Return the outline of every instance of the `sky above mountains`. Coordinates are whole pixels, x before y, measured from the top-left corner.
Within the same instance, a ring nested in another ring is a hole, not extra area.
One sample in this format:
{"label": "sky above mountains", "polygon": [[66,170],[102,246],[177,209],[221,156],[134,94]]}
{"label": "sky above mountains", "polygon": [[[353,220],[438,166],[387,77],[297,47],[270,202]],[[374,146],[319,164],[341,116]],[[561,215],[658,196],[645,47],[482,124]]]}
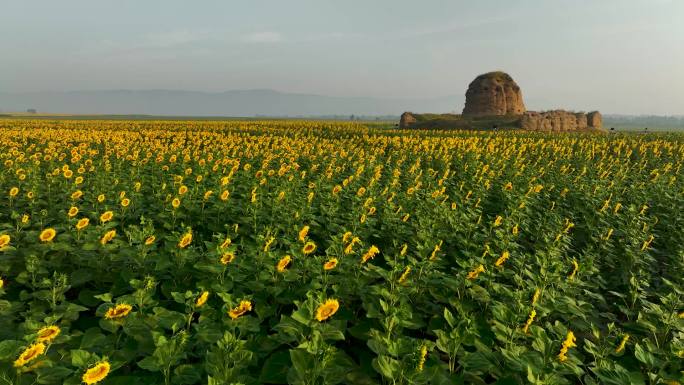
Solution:
{"label": "sky above mountains", "polygon": [[510,73],[522,88],[528,109],[563,108],[581,110],[597,109],[609,113],[654,114],[684,114],[684,0],[484,0],[474,1],[344,0],[257,0],[242,2],[212,0],[189,2],[184,0],[116,1],[73,0],[61,2],[49,0],[3,0],[0,9],[0,92],[13,93],[55,91],[124,89],[163,89],[219,92],[240,89],[274,89],[278,91],[348,97],[407,98],[438,98],[464,94],[469,82],[481,73],[499,69]]}

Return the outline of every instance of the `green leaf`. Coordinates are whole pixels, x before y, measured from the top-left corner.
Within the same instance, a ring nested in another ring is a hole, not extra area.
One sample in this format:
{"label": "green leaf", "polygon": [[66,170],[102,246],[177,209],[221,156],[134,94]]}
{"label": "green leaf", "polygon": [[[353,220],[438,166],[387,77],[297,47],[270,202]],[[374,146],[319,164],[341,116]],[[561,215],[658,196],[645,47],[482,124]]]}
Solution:
{"label": "green leaf", "polygon": [[92,360],[96,359],[96,356],[89,352],[85,350],[76,349],[71,351],[71,361],[72,365],[78,367],[83,368],[89,366]]}
{"label": "green leaf", "polygon": [[148,356],[137,362],[137,365],[141,368],[150,371],[160,371],[160,367],[157,362],[157,361],[154,357],[150,356]]}
{"label": "green leaf", "polygon": [[6,360],[15,358],[23,344],[21,341],[11,340],[7,340],[0,342],[0,360]]}
{"label": "green leaf", "polygon": [[372,364],[374,369],[384,377],[387,379],[393,380],[397,378],[401,369],[400,363],[397,360],[385,355],[381,355],[373,360]]}
{"label": "green leaf", "polygon": [[290,357],[291,352],[285,351],[279,351],[269,356],[263,364],[259,378],[259,383],[283,384],[287,384],[287,373],[292,364]]}

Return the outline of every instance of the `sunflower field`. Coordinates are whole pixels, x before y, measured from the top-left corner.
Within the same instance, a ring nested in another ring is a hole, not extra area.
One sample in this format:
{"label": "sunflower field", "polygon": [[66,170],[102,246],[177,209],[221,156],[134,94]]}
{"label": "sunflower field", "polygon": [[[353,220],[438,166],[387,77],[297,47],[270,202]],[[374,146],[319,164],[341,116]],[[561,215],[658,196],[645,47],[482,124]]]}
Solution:
{"label": "sunflower field", "polygon": [[0,127],[0,384],[433,384],[684,384],[684,136],[675,134],[587,135],[499,132],[411,131],[368,127],[358,123],[299,121],[59,121],[6,119]]}

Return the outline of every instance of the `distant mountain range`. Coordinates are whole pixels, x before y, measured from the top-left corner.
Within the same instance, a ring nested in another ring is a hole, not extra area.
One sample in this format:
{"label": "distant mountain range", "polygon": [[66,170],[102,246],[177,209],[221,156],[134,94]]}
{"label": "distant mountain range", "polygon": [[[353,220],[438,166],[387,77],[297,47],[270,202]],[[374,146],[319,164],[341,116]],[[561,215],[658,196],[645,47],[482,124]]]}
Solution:
{"label": "distant mountain range", "polygon": [[406,111],[419,111],[460,112],[464,102],[463,96],[453,96],[425,99],[399,98],[338,97],[308,94],[286,93],[270,90],[239,90],[216,93],[174,90],[106,90],[100,91],[43,92],[27,93],[0,93],[0,112],[18,112],[34,109],[41,113],[88,114],[135,114],[189,116],[234,116],[238,117],[275,116],[289,117],[304,116],[360,115],[365,116],[397,116]]}

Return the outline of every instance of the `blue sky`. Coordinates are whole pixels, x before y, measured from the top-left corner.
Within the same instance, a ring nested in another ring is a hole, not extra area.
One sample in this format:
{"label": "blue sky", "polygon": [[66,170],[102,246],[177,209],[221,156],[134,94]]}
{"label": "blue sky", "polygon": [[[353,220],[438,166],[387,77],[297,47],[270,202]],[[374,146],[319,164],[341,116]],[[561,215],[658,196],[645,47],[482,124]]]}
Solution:
{"label": "blue sky", "polygon": [[125,0],[0,0],[0,92],[16,92],[121,89],[179,89],[209,91],[265,88],[288,92],[313,93],[337,96],[428,97],[462,94],[475,75],[492,70],[508,71],[521,86],[529,108],[542,109],[561,107],[580,110],[597,109],[610,113],[684,114],[684,7],[684,0],[489,0],[467,1],[343,0],[253,0],[249,1]]}

